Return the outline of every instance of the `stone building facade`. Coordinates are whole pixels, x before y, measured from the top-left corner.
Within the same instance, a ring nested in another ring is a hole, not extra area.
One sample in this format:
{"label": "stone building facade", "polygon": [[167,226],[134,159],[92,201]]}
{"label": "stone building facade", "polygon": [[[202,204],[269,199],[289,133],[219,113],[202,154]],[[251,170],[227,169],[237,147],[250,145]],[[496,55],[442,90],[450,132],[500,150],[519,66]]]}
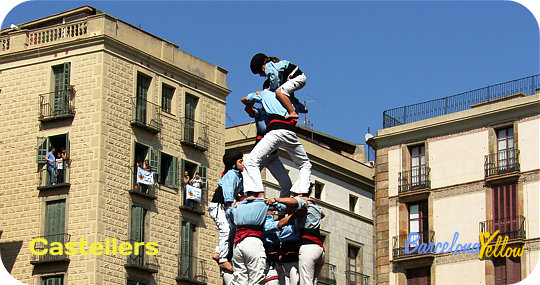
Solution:
{"label": "stone building facade", "polygon": [[[230,91],[226,87],[227,71],[184,52],[176,45],[89,6],[85,6],[18,25],[18,30],[7,28],[0,32],[0,57],[1,111],[3,130],[2,147],[7,150],[0,155],[5,167],[1,174],[0,249],[5,267],[17,280],[31,284],[218,284],[219,273],[210,256],[217,241],[216,227],[206,210],[208,197],[213,194],[222,165],[221,158],[224,152],[225,100]],[[51,248],[51,242],[100,243],[105,247],[126,242],[134,249],[136,242],[156,242],[158,250],[157,256],[144,251],[125,255],[95,248],[94,254],[58,254],[33,255],[29,249],[34,238],[42,238],[34,247],[40,252]],[[187,199],[182,178],[185,170],[191,176],[198,170],[205,181],[200,202]],[[47,170],[45,156],[51,146],[66,150],[62,170],[56,172],[57,183]],[[138,183],[136,163],[148,159],[154,181],[153,187]]]}
{"label": "stone building facade", "polygon": [[[372,210],[373,206],[373,167],[365,161],[365,155],[363,147],[330,136],[322,133],[298,126],[297,134],[309,157],[312,164],[311,175],[311,181],[314,185],[311,195],[322,208],[325,215],[321,222],[321,233],[324,239],[325,257],[325,264],[318,280],[318,284],[356,284],[361,285],[374,284],[372,278],[374,271],[373,265],[374,247]],[[226,128],[226,150],[233,149],[239,150],[247,156],[254,145],[256,134],[254,123]],[[281,189],[277,181],[267,169],[263,169],[261,173],[267,197],[278,197]],[[277,154],[287,170],[292,181],[296,181],[298,174],[298,168],[290,158],[286,152],[280,149]]]}
{"label": "stone building facade", "polygon": [[[368,142],[376,149],[375,201],[376,263],[376,284],[470,284],[512,284],[527,277],[534,269],[539,259],[540,249],[539,185],[540,171],[539,151],[540,99],[537,75],[531,77],[500,84],[454,96],[385,111],[385,124],[390,124]],[[474,246],[481,243],[481,235],[497,232],[498,236],[486,244],[495,247],[497,238],[502,237],[498,247],[502,248],[503,238],[508,237],[505,248],[525,249],[520,257],[479,256],[479,252],[472,250],[465,253],[453,254],[449,248],[442,248],[446,242],[458,249],[458,244]],[[434,109],[434,104],[451,102],[447,109],[465,107],[460,110],[430,117],[427,112],[437,113],[445,108]],[[433,252],[419,252],[420,246],[406,243],[415,240],[427,244],[442,245]],[[405,111],[411,111],[412,116],[424,117],[418,121],[405,116]]]}

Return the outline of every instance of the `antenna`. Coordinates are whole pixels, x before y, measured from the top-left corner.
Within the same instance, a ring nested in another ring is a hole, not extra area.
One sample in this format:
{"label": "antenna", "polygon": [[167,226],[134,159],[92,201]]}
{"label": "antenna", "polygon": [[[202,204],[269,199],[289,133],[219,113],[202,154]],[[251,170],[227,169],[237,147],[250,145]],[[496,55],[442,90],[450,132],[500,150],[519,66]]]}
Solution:
{"label": "antenna", "polygon": [[365,134],[365,138],[364,136],[367,146],[368,146],[367,161],[370,161],[370,148],[371,148],[369,144],[367,144],[367,141],[374,136],[370,133],[370,127],[368,127],[368,132]]}

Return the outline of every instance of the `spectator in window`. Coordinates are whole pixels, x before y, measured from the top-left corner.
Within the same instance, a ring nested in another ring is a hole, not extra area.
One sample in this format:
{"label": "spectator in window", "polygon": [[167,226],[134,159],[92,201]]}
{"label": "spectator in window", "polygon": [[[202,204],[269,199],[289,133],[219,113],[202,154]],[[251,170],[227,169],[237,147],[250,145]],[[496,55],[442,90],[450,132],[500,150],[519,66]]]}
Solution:
{"label": "spectator in window", "polygon": [[189,172],[188,171],[184,171],[183,183],[184,185],[189,184],[190,180]]}
{"label": "spectator in window", "polygon": [[195,172],[194,177],[189,181],[189,185],[190,185],[197,188],[202,189],[204,186],[204,182],[201,178],[199,173],[197,172]]}
{"label": "spectator in window", "polygon": [[144,165],[143,169],[147,171],[152,172],[152,170],[149,164],[149,160],[147,159],[144,161]]}
{"label": "spectator in window", "polygon": [[60,151],[59,153],[58,151],[56,160],[57,176],[57,183],[64,183],[64,160]]}
{"label": "spectator in window", "polygon": [[47,166],[47,170],[49,175],[50,183],[54,186],[57,182],[57,177],[56,160],[54,154],[55,150],[56,151],[55,147],[51,146],[48,153],[46,153]]}

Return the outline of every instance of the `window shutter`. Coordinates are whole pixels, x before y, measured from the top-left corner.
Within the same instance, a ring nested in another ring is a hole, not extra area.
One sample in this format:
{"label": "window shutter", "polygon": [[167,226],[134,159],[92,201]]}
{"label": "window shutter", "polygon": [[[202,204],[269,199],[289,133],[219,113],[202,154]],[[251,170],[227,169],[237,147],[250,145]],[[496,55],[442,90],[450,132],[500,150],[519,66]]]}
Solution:
{"label": "window shutter", "polygon": [[144,240],[144,220],[146,209],[136,206],[132,206],[131,232],[131,239],[136,242],[143,242]]}
{"label": "window shutter", "polygon": [[39,137],[37,138],[36,157],[36,162],[39,163],[46,163],[47,161],[45,158],[48,151],[49,143],[49,139],[46,137]]}
{"label": "window shutter", "polygon": [[160,158],[160,152],[156,150],[152,147],[150,147],[149,150],[149,154],[148,158],[150,166],[152,170],[155,174],[155,176],[159,177],[160,171],[160,165],[161,167]]}
{"label": "window shutter", "polygon": [[186,186],[184,184],[184,180],[185,164],[185,160],[181,159],[180,174],[181,178],[179,179],[181,179],[181,183],[182,187]]}
{"label": "window shutter", "polygon": [[68,90],[70,85],[70,62],[67,62],[63,64],[63,76],[62,81],[63,79],[62,85],[62,89],[60,90]]}
{"label": "window shutter", "polygon": [[170,185],[174,188],[178,188],[179,173],[178,172],[178,158],[176,157],[172,157],[171,166],[170,164],[169,171],[169,175],[171,182],[169,185]]}
{"label": "window shutter", "polygon": [[49,242],[58,241],[63,242],[61,234],[65,233],[64,232],[65,226],[65,200],[58,200],[54,201],[47,202],[46,207],[46,218],[45,235],[50,236]]}
{"label": "window shutter", "polygon": [[521,272],[520,257],[511,257],[506,259],[506,264],[507,284],[512,284],[517,283],[522,280],[521,279]]}
{"label": "window shutter", "polygon": [[70,155],[70,146],[69,133],[66,133],[66,142],[65,146],[66,150],[66,159],[68,159],[69,161]]}
{"label": "window shutter", "polygon": [[207,185],[207,167],[205,166],[199,165],[198,168],[197,173],[198,171],[200,175],[202,180],[204,183],[202,187],[202,189],[206,189]]}

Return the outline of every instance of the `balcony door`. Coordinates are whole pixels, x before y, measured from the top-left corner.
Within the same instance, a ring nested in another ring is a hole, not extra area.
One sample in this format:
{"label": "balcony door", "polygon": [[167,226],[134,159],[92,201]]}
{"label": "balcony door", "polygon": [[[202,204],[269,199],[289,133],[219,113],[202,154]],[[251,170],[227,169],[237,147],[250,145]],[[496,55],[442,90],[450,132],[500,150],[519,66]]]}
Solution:
{"label": "balcony door", "polygon": [[411,187],[418,187],[426,184],[426,169],[425,152],[425,148],[424,144],[419,146],[415,146],[410,148],[411,162]]}
{"label": "balcony door", "polygon": [[143,124],[146,124],[147,108],[147,96],[150,84],[151,78],[148,77],[141,74],[137,74],[136,105],[136,121]]}
{"label": "balcony door", "polygon": [[185,111],[184,134],[184,140],[195,144],[195,116],[198,99],[196,97],[186,94],[185,99]]}
{"label": "balcony door", "polygon": [[71,63],[67,62],[61,65],[53,66],[54,84],[53,104],[52,109],[52,115],[55,116],[62,115],[67,113],[67,108],[69,92],[68,92],[70,85],[70,64]]}
{"label": "balcony door", "polygon": [[428,222],[428,214],[427,201],[422,201],[424,202],[412,203],[408,205],[409,213],[409,233],[417,233],[420,235],[420,239],[418,243],[419,244],[423,242],[428,242],[429,227]]}
{"label": "balcony door", "polygon": [[407,269],[406,273],[407,281],[407,285],[429,285],[430,283],[430,268],[428,267],[422,267],[424,268]]}
{"label": "balcony door", "polygon": [[513,170],[515,166],[515,161],[514,138],[514,131],[512,126],[507,128],[497,130],[497,166],[498,172],[504,172]]}
{"label": "balcony door", "polygon": [[492,232],[499,230],[501,234],[517,234],[518,229],[519,227],[517,203],[517,184],[510,184],[508,185],[499,185],[493,188],[493,227]]}

